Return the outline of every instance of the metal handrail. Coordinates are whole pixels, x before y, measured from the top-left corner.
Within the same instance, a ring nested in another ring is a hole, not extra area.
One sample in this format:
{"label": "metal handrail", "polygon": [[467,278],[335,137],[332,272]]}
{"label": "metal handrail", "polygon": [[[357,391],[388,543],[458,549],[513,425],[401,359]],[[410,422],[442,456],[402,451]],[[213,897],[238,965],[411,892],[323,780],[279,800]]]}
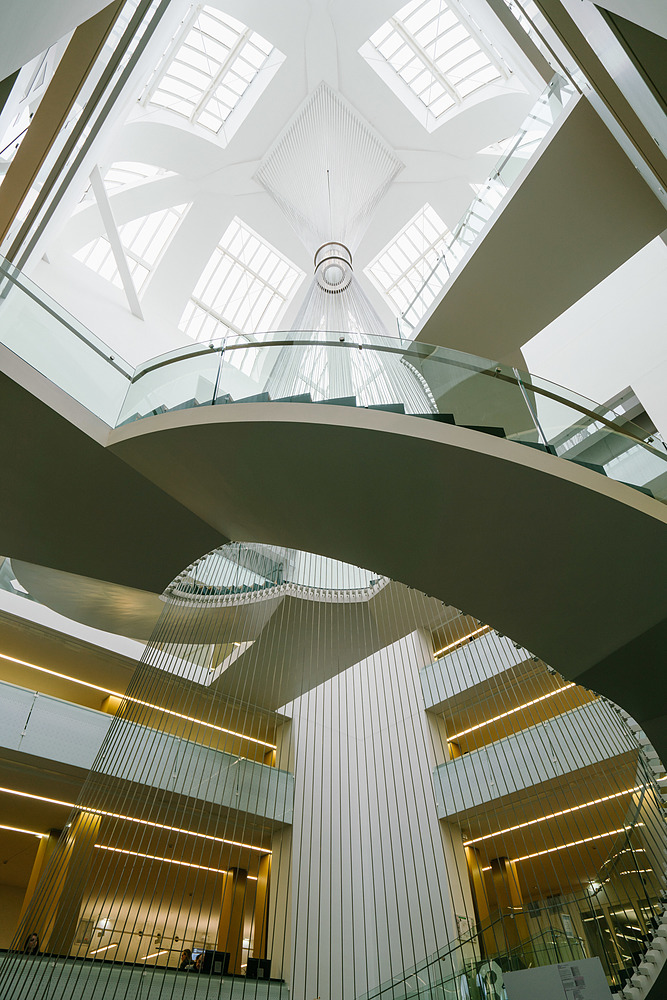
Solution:
{"label": "metal handrail", "polygon": [[515,385],[522,393],[526,391],[560,403],[591,419],[599,422],[611,430],[643,446],[663,458],[663,453],[649,444],[641,434],[634,432],[625,425],[621,425],[579,402],[571,400],[539,385],[532,384],[530,373],[523,373],[523,377],[505,372],[491,361],[487,361],[487,367],[479,367],[462,359],[454,361],[448,358],[438,357],[437,353],[441,348],[413,340],[409,348],[378,344],[361,344],[343,341],[338,338],[325,341],[313,339],[285,339],[237,344],[221,344],[189,351],[176,357],[165,358],[141,368],[128,380],[134,385],[145,375],[178,362],[218,351],[222,354],[226,352],[251,348],[324,346],[355,350],[369,350],[382,353],[410,355],[449,365]]}

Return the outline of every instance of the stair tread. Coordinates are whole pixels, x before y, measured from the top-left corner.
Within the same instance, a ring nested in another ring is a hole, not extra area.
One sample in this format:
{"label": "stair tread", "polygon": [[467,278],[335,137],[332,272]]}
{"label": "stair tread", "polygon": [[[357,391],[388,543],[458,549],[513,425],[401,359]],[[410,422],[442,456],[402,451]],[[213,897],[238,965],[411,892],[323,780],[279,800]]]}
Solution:
{"label": "stair tread", "polygon": [[387,403],[385,404],[372,404],[366,407],[367,409],[380,410],[399,413],[405,413],[405,407],[403,403]]}
{"label": "stair tread", "polygon": [[301,402],[312,403],[312,395],[308,392],[299,394],[291,395],[274,399],[273,402]]}
{"label": "stair tread", "polygon": [[574,458],[569,460],[570,461],[583,467],[587,468],[600,474],[606,476],[606,471],[605,473],[604,467],[597,464],[584,461],[579,459]]}
{"label": "stair tread", "polygon": [[411,415],[426,419],[433,420],[439,422],[455,425],[455,419],[452,413],[418,413]]}
{"label": "stair tread", "polygon": [[506,434],[504,428],[498,426],[486,425],[466,425],[460,424],[466,429],[471,429],[480,432],[490,434],[494,436],[505,438]]}
{"label": "stair tread", "polygon": [[337,397],[335,398],[318,400],[318,404],[331,405],[357,406],[356,396],[348,396],[344,397]]}

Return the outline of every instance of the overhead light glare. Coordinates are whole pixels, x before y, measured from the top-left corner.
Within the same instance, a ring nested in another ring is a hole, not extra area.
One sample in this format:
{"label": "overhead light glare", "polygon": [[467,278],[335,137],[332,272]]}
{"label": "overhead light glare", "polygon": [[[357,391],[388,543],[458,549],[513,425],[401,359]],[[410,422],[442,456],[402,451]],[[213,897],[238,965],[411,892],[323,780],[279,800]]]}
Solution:
{"label": "overhead light glare", "polygon": [[111,944],[97,949],[92,951],[88,953],[92,955],[103,952],[107,950],[115,948],[118,946],[116,942]]}
{"label": "overhead light glare", "polygon": [[448,742],[450,742],[485,727],[514,714],[524,709],[546,700],[564,691],[576,686],[576,682],[571,682],[554,690],[520,705],[489,719],[475,725],[467,729],[448,736]]}
{"label": "overhead light glare", "polygon": [[109,695],[155,710],[216,731],[224,733],[270,749],[277,749],[276,745],[233,730],[228,729],[133,697],[119,692],[114,691],[50,669],[1,653],[0,658],[38,671],[100,692]]}
{"label": "overhead light glare", "polygon": [[188,868],[208,871],[221,874],[228,874],[227,869],[219,869],[209,866],[157,856],[101,844],[94,844],[95,848],[101,850],[158,862],[165,863]]}
{"label": "overhead light glare", "polygon": [[[625,826],[620,828],[593,835],[560,845],[522,856],[514,858],[509,860],[513,863],[527,860],[568,849],[587,843],[626,832],[634,828],[629,826]],[[644,824],[635,824],[636,827]]]}
{"label": "overhead light glare", "polygon": [[16,832],[21,833],[28,835],[34,836],[41,839],[46,834],[33,831],[2,824],[0,824],[0,829],[5,830],[12,832]]}
{"label": "overhead light glare", "polygon": [[[122,814],[115,813],[79,804],[38,795],[4,787],[0,787],[0,792],[16,796],[63,806],[72,809],[76,808],[93,814],[121,820],[171,832],[178,833],[227,845],[255,851],[264,855],[273,853],[268,849],[231,840],[213,835],[176,827]],[[34,831],[19,831],[22,832],[31,833]],[[35,833],[35,837],[44,835]]]}
{"label": "overhead light glare", "polygon": [[640,791],[642,786],[636,786],[585,802],[578,805],[550,813],[485,835],[463,841],[464,846],[468,846],[521,829],[590,807],[608,801],[613,800],[625,795]]}
{"label": "overhead light glare", "polygon": [[168,954],[169,950],[165,950],[150,954],[139,959],[141,961],[145,961],[151,958],[157,957],[161,955]]}
{"label": "overhead light glare", "polygon": [[475,630],[469,634],[453,642],[434,653],[434,657],[437,658],[444,654],[465,644],[472,639],[484,633],[491,631],[491,626],[485,625]]}

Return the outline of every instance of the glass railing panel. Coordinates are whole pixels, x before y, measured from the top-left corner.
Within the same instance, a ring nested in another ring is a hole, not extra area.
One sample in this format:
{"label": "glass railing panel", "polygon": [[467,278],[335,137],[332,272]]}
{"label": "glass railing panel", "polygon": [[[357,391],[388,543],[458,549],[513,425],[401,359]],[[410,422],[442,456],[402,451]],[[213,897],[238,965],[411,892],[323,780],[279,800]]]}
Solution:
{"label": "glass railing panel", "polygon": [[165,363],[149,369],[129,386],[118,417],[118,424],[122,425],[144,417],[166,412],[204,405],[211,405],[215,397],[220,366],[220,349],[195,354],[177,353],[172,363]]}
{"label": "glass railing panel", "polygon": [[423,347],[411,346],[405,353],[405,360],[422,378],[438,413],[451,415],[456,425],[488,428],[491,434],[494,427],[500,435],[515,441],[538,442],[538,433],[525,396],[509,368],[504,368],[460,352],[435,350],[427,357],[423,357]]}
{"label": "glass railing panel", "polygon": [[229,337],[226,341],[186,347],[151,361],[137,371],[122,408],[120,423],[150,415],[194,406],[249,401],[305,400],[317,402],[343,398],[359,407],[400,405],[411,415],[446,414],[450,422],[542,449],[557,457],[582,464],[619,481],[650,491],[656,498],[667,501],[667,452],[661,442],[626,417],[545,379],[475,356],[404,339],[360,334],[299,331],[258,335],[252,343],[241,337]]}
{"label": "glass railing panel", "polygon": [[574,87],[557,74],[542,94],[499,160],[485,183],[481,187],[448,240],[448,245],[442,256],[399,319],[399,329],[403,333],[416,327],[458,264],[477,239],[528,163],[536,154],[575,92]]}
{"label": "glass railing panel", "polygon": [[0,258],[0,342],[27,363],[109,425],[114,425],[133,370],[131,366],[107,347],[77,320],[7,262]]}
{"label": "glass railing panel", "polygon": [[654,439],[650,433],[622,415],[618,415],[582,396],[535,376],[517,373],[534,400],[535,414],[542,438],[548,442],[556,456],[578,463],[590,465],[610,478],[650,491],[658,499],[667,500],[667,455],[660,441]]}

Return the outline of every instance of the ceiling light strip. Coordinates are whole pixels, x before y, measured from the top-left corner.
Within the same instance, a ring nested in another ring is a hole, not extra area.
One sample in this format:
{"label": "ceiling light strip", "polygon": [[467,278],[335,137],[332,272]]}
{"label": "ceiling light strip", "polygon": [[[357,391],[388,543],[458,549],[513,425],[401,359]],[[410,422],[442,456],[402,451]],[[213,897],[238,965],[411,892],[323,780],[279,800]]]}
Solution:
{"label": "ceiling light strip", "polygon": [[[626,826],[594,835],[564,844],[549,848],[523,856],[510,859],[511,863],[519,862],[531,859],[567,849],[607,837],[624,833],[635,828],[630,826]],[[635,824],[636,827],[644,824]]]}
{"label": "ceiling light strip", "polygon": [[[88,806],[38,795],[4,787],[0,787],[0,792],[16,796],[63,806],[72,809],[76,808],[97,815],[121,820],[171,832],[178,833],[210,841],[254,851],[264,855],[273,853],[264,848],[200,832],[158,823],[156,822],[103,810]],[[43,834],[34,834],[39,837]]]}
{"label": "ceiling light strip", "polygon": [[[220,874],[231,874],[227,869],[219,869],[212,867],[149,854],[113,847],[109,845],[95,844],[94,848],[106,851],[174,865],[184,867],[208,871]],[[247,875],[248,880],[258,881],[258,877]]]}
{"label": "ceiling light strip", "polygon": [[88,953],[92,955],[117,947],[117,943],[112,943],[112,944],[97,949]]}
{"label": "ceiling light strip", "polygon": [[0,652],[0,658],[5,660],[88,688],[124,700],[197,724],[256,744],[271,749],[277,749],[276,745],[239,732],[230,730],[225,728],[133,697],[53,670],[35,664]]}
{"label": "ceiling light strip", "polygon": [[524,709],[546,700],[575,686],[576,682],[571,682],[532,700],[515,707],[494,717],[477,724],[467,729],[451,735],[447,737],[449,743],[450,742],[499,721]]}
{"label": "ceiling light strip", "polygon": [[465,644],[472,639],[484,633],[491,631],[493,627],[486,625],[475,630],[471,633],[453,642],[434,653],[434,657],[437,658],[449,651],[453,650]]}
{"label": "ceiling light strip", "polygon": [[537,824],[612,800],[641,790],[642,786],[634,786],[608,795],[557,811],[481,836],[464,841],[462,846],[469,846]]}
{"label": "ceiling light strip", "polygon": [[45,834],[34,831],[2,824],[0,824],[0,830],[5,830],[7,831],[20,833],[37,837],[38,838],[45,836]]}

